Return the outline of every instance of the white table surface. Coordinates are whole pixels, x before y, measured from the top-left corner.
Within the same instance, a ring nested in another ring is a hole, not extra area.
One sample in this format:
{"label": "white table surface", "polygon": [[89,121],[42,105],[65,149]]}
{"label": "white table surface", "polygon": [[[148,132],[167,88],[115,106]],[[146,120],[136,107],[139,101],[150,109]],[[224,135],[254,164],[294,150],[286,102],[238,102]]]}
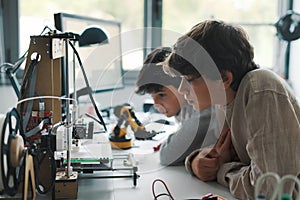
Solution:
{"label": "white table surface", "polygon": [[[189,174],[186,170],[184,166],[172,166],[166,167],[159,164],[159,152],[154,152],[153,147],[160,143],[167,135],[159,135],[152,140],[140,141],[135,140],[132,148],[128,150],[113,150],[113,155],[128,153],[133,153],[137,162],[138,170],[137,174],[141,176],[137,179],[137,186],[133,187],[133,180],[129,178],[99,179],[79,179],[79,184],[78,199],[94,199],[117,200],[129,199],[132,200],[153,200],[154,198],[152,192],[152,184],[155,179],[161,179],[166,183],[171,193],[175,200],[180,199],[180,200],[187,199],[199,199],[204,195],[208,193],[214,193],[222,196],[228,199],[234,199],[227,188],[224,187],[216,182],[203,182]],[[156,194],[167,192],[159,181],[155,185]],[[118,172],[109,172],[110,175],[121,174]],[[160,197],[161,200],[169,198],[164,197]],[[164,127],[163,128],[172,129],[169,127]],[[125,174],[129,172],[121,172]]]}

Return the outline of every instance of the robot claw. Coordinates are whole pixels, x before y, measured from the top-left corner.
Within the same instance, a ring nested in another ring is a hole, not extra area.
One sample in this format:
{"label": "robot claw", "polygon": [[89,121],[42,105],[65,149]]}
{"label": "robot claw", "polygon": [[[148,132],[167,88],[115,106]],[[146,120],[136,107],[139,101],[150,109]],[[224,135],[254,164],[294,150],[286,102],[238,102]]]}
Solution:
{"label": "robot claw", "polygon": [[150,131],[146,131],[145,126],[138,120],[132,107],[128,104],[122,104],[124,105],[116,106],[114,109],[114,113],[117,118],[118,116],[118,121],[111,134],[109,139],[113,148],[117,148],[126,149],[131,148],[132,144],[131,143],[131,139],[127,134],[127,128],[129,125],[131,129],[134,133],[135,138],[138,140],[149,140],[153,138],[157,133],[153,131],[149,132]]}

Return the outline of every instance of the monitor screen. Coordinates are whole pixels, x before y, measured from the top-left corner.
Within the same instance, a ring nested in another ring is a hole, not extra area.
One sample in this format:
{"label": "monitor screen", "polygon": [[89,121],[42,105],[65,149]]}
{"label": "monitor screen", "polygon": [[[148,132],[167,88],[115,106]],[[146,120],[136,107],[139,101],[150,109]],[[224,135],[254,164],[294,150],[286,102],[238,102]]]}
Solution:
{"label": "monitor screen", "polygon": [[[123,88],[124,85],[122,76],[123,74],[122,65],[121,32],[121,24],[116,21],[105,20],[89,17],[63,13],[54,14],[55,25],[56,29],[62,32],[71,32],[80,35],[88,28],[99,28],[108,36],[108,41],[98,44],[87,46],[79,46],[77,41],[73,43],[78,52],[84,67],[90,85],[93,91],[97,93],[100,92]],[[76,91],[80,90],[86,86],[82,72],[76,57],[74,57],[73,50],[69,48],[68,54],[69,82],[68,80],[70,93],[74,91],[73,78],[75,74],[75,85]]]}

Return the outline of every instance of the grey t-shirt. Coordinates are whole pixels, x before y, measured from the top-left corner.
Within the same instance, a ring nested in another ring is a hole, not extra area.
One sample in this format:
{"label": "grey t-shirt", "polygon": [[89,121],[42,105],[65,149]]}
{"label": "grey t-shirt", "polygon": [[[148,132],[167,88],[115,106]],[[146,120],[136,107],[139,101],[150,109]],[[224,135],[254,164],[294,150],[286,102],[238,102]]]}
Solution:
{"label": "grey t-shirt", "polygon": [[195,111],[191,105],[187,105],[182,108],[178,116],[176,116],[176,120],[180,123],[178,130],[174,133],[169,136],[162,144],[160,150],[160,163],[165,166],[172,165],[184,165],[185,158],[193,151],[200,148],[204,145],[205,146],[209,145],[215,142],[217,138],[215,130],[216,126],[213,113],[214,113],[214,109],[210,108],[200,112]]}

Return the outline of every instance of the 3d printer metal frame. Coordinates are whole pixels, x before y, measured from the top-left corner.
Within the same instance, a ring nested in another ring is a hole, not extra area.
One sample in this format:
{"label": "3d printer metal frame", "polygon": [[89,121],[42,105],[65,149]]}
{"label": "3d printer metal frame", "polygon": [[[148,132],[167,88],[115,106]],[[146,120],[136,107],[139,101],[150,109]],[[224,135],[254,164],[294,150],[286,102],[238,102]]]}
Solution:
{"label": "3d printer metal frame", "polygon": [[[138,168],[132,154],[128,153],[129,154],[123,154],[113,155],[113,159],[100,159],[97,161],[92,162],[92,161],[89,162],[77,160],[75,162],[71,159],[73,170],[78,172],[78,178],[81,179],[96,179],[117,178],[132,178],[134,187],[135,186],[137,186],[137,179],[141,176],[137,174]],[[96,171],[109,171],[113,172],[118,171],[129,171],[130,173],[129,174],[109,175],[97,174],[93,173]],[[113,162],[118,160],[123,160],[123,167],[119,166],[120,167],[115,167]],[[62,170],[67,165],[64,163],[61,167]]]}

